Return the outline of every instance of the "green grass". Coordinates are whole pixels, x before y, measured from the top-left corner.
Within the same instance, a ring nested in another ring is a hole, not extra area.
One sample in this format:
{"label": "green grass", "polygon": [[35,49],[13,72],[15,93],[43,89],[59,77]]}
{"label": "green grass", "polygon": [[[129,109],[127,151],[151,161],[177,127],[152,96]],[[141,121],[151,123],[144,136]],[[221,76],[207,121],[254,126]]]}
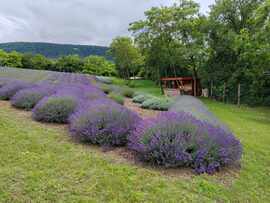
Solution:
{"label": "green grass", "polygon": [[0,202],[120,202],[241,202],[267,202],[270,198],[270,116],[270,108],[238,108],[232,105],[226,105],[212,101],[204,100],[208,107],[223,121],[228,124],[244,145],[244,153],[242,161],[242,168],[239,173],[234,170],[220,173],[213,176],[205,175],[198,176],[192,175],[181,175],[165,176],[160,171],[133,165],[127,162],[120,161],[110,154],[105,154],[93,147],[73,143],[70,139],[66,129],[53,127],[31,121],[29,116],[8,106],[4,102],[0,103],[0,197]]}
{"label": "green grass", "polygon": [[153,95],[154,96],[160,97],[162,96],[160,87],[157,86],[154,81],[148,80],[132,80],[127,82],[127,81],[117,78],[113,78],[112,80],[114,85],[124,86],[128,83],[132,84],[132,89],[137,92],[140,92]]}

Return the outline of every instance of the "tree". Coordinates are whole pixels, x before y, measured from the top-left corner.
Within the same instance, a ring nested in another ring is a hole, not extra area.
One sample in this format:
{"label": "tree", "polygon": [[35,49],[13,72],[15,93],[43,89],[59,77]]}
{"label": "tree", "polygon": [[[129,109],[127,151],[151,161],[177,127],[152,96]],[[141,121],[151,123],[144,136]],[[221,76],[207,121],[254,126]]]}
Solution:
{"label": "tree", "polygon": [[115,65],[111,62],[107,60],[103,57],[97,56],[89,56],[85,58],[84,59],[84,64],[82,70],[83,74],[84,73],[95,75],[110,76],[115,76],[117,75],[115,67]]}
{"label": "tree", "polygon": [[134,44],[131,38],[127,37],[118,37],[113,40],[113,41],[110,46],[110,50],[109,52],[112,56],[115,62],[117,71],[118,71],[120,77],[127,79],[131,78],[130,77],[130,76],[134,76],[139,72],[139,68],[143,66],[144,60],[138,48],[134,46]]}
{"label": "tree", "polygon": [[47,58],[44,56],[40,54],[38,54],[33,57],[32,58],[32,63],[35,68],[36,69],[45,70],[49,70],[52,62]]}
{"label": "tree", "polygon": [[196,80],[198,76],[198,70],[206,59],[204,27],[207,19],[199,14],[199,5],[193,1],[187,0],[179,0],[179,2],[170,7],[155,7],[145,12],[146,20],[143,20],[132,23],[129,29],[132,31],[136,42],[141,49],[146,58],[147,65],[152,70],[154,80],[158,80],[162,77],[167,76],[177,76],[179,75],[184,76],[191,72]]}
{"label": "tree", "polygon": [[56,70],[63,72],[80,72],[82,70],[83,64],[82,59],[77,55],[69,55],[67,56],[63,56],[58,59],[57,60],[55,66],[56,66]]}
{"label": "tree", "polygon": [[5,51],[1,50],[0,51],[0,66],[6,66],[8,57],[8,55]]}
{"label": "tree", "polygon": [[269,54],[265,51],[269,45],[269,40],[267,41],[267,37],[260,34],[260,33],[268,33],[264,31],[261,32],[265,20],[269,14],[265,8],[266,4],[266,1],[260,0],[218,0],[211,10],[209,18],[209,32],[208,45],[209,45],[208,76],[211,76],[211,81],[214,77],[217,88],[221,90],[224,82],[228,91],[228,97],[232,102],[236,102],[237,87],[241,83],[241,87],[244,91],[243,99],[248,103],[254,103],[261,102],[264,96],[262,92],[265,81],[263,74],[263,69],[268,66],[269,68]]}
{"label": "tree", "polygon": [[25,53],[24,55],[23,53],[22,60],[22,67],[25,69],[34,69],[36,68],[33,63],[32,61],[33,55],[30,53]]}
{"label": "tree", "polygon": [[21,68],[22,66],[22,55],[19,53],[15,51],[13,51],[9,53],[5,52],[2,50],[0,50],[0,64],[1,66],[14,67]]}

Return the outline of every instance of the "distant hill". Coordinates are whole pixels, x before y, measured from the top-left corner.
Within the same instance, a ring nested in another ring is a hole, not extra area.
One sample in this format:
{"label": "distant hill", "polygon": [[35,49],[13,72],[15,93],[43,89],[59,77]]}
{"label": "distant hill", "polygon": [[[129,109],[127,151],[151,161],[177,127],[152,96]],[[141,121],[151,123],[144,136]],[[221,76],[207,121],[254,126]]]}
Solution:
{"label": "distant hill", "polygon": [[103,56],[106,57],[106,53],[108,49],[108,47],[96,46],[86,45],[82,45],[60,44],[48,43],[36,42],[13,42],[9,43],[0,43],[0,49],[2,49],[8,52],[12,51],[16,51],[22,53],[42,54],[43,55],[50,58],[57,58],[61,56],[73,54],[77,54],[82,57],[93,55]]}

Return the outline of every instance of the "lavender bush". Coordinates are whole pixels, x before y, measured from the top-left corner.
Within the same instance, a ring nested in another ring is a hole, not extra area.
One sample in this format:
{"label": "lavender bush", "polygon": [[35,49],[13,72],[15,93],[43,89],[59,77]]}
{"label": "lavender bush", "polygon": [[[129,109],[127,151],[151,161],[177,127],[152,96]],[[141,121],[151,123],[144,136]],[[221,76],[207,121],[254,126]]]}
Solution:
{"label": "lavender bush", "polygon": [[176,99],[170,107],[169,110],[171,112],[186,112],[191,114],[196,118],[200,120],[205,121],[212,124],[213,125],[221,128],[227,131],[228,132],[230,132],[229,128],[226,125],[219,121],[219,119],[212,114],[204,104],[200,100],[195,97],[191,96],[185,96],[180,96],[176,98]]}
{"label": "lavender bush", "polygon": [[139,95],[135,95],[132,100],[134,103],[142,103],[147,100],[153,98],[152,96],[143,94],[137,94]]}
{"label": "lavender bush", "polygon": [[112,92],[108,95],[108,99],[109,98],[113,100],[119,104],[124,105],[124,97],[122,95]]}
{"label": "lavender bush", "polygon": [[142,108],[155,110],[166,111],[168,110],[172,103],[172,100],[168,98],[158,98],[155,97],[148,99],[144,101],[141,105]]}
{"label": "lavender bush", "polygon": [[12,97],[11,102],[12,105],[18,108],[20,108],[28,110],[32,109],[40,100],[46,96],[50,96],[51,95],[55,92],[54,88],[55,88],[53,85],[45,83],[42,84],[38,85],[37,85],[33,87],[24,89],[19,91]]}
{"label": "lavender bush", "polygon": [[108,99],[99,99],[101,100],[96,100],[91,103],[86,107],[84,107],[77,111],[71,116],[70,121],[70,131],[73,137],[79,140],[84,142],[88,142],[105,146],[121,146],[127,144],[127,139],[133,129],[135,128],[136,124],[140,119],[136,114],[130,111],[124,107]]}
{"label": "lavender bush", "polygon": [[0,89],[2,87],[10,81],[10,79],[6,78],[0,78]]}
{"label": "lavender bush", "polygon": [[13,96],[20,90],[26,88],[28,88],[32,86],[33,85],[27,82],[15,80],[11,81],[13,80],[11,80],[0,89],[0,99],[3,100],[8,100]]}
{"label": "lavender bush", "polygon": [[198,120],[189,114],[183,113],[164,112],[157,117],[140,122],[136,129],[129,138],[129,148],[137,152],[138,156],[144,161],[163,166],[168,167],[188,166],[194,168],[197,173],[213,173],[223,167],[234,163],[241,158],[242,150],[240,142],[231,134],[208,123]]}
{"label": "lavender bush", "polygon": [[71,96],[63,96],[58,94],[52,96],[43,98],[35,107],[33,110],[33,114],[32,116],[35,120],[44,122],[55,123],[67,123],[69,115],[75,110],[77,103],[75,102],[77,102],[75,98]]}
{"label": "lavender bush", "polygon": [[124,87],[122,90],[121,94],[126,97],[131,98],[134,96],[134,92],[131,88],[127,87]]}

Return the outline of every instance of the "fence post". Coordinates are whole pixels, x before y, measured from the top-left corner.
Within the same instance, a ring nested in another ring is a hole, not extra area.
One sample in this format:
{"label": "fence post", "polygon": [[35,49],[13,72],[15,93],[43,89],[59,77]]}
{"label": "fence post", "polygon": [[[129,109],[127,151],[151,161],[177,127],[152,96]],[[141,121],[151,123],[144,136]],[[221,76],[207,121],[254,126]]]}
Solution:
{"label": "fence post", "polygon": [[239,108],[241,104],[241,85],[242,84],[238,83],[238,93],[237,104]]}

